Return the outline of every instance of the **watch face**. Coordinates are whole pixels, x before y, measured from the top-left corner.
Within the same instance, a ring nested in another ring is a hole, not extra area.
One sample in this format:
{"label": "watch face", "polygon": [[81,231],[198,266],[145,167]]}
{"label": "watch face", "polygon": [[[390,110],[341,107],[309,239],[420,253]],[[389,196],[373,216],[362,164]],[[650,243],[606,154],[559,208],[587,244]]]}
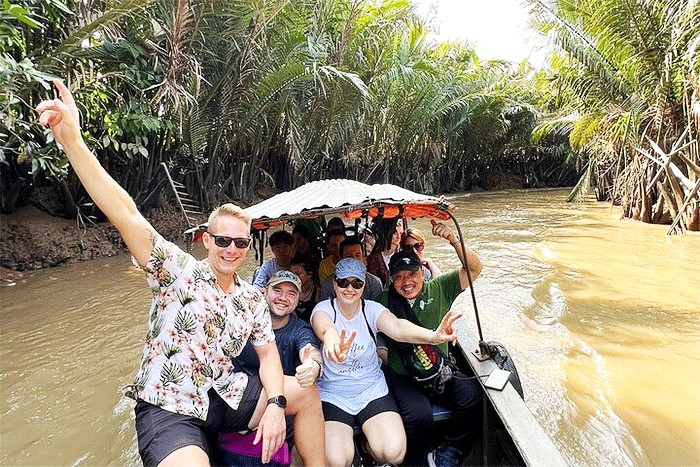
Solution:
{"label": "watch face", "polygon": [[285,396],[283,395],[278,395],[280,396],[273,397],[269,399],[268,400],[268,405],[270,404],[274,404],[282,408],[286,408],[287,406],[287,400]]}

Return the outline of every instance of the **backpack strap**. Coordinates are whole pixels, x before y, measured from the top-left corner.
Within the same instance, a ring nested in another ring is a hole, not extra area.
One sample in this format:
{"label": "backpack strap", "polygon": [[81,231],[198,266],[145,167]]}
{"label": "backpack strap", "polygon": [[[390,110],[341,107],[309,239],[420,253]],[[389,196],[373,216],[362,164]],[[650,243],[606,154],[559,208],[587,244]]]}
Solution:
{"label": "backpack strap", "polygon": [[[368,330],[376,345],[377,340],[374,332],[369,324],[365,311],[365,299],[362,299],[362,304],[361,311]],[[333,303],[334,298],[330,298],[330,303],[334,313],[333,318],[333,323],[336,324],[337,313],[336,309]]]}
{"label": "backpack strap", "polygon": [[365,299],[362,299],[362,313],[369,332],[376,345],[377,341],[376,336],[374,332],[369,324],[365,311]]}
{"label": "backpack strap", "polygon": [[333,312],[333,322],[335,325],[337,314],[337,312],[335,307],[333,303],[334,298],[332,298],[331,297],[330,302]]}

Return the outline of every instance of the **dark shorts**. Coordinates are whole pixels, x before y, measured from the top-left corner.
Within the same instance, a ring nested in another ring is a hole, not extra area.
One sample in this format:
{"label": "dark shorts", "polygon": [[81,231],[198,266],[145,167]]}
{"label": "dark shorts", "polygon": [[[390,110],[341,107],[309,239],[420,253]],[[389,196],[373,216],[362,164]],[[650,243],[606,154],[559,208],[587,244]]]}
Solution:
{"label": "dark shorts", "polygon": [[385,412],[399,412],[392,395],[388,394],[372,401],[356,415],[351,415],[333,404],[326,402],[322,402],[322,407],[325,421],[337,421],[352,427],[361,426],[369,419],[378,414]]}
{"label": "dark shorts", "polygon": [[139,452],[144,466],[155,466],[177,449],[192,445],[200,448],[211,458],[216,451],[218,433],[224,431],[237,431],[247,429],[249,421],[253,414],[258,401],[262,386],[257,376],[251,376],[238,409],[233,411],[212,388],[208,393],[210,403],[206,422],[198,418],[169,411],[141,400],[137,401],[135,409],[135,421]]}

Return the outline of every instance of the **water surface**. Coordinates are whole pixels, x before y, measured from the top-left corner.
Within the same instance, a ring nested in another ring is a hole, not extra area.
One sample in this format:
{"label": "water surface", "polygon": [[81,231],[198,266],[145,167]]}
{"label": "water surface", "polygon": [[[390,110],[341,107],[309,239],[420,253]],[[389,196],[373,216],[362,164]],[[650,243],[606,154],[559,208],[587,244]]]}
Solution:
{"label": "water surface", "polygon": [[[470,194],[452,198],[466,239],[485,265],[475,287],[485,339],[503,342],[514,358],[523,381],[527,405],[572,465],[700,465],[700,318],[700,276],[698,265],[700,236],[666,237],[666,228],[620,219],[618,209],[602,203],[564,204],[565,190],[544,190]],[[0,412],[0,465],[138,465],[131,402],[120,397],[119,386],[130,382],[137,369],[144,340],[150,294],[141,273],[131,267],[128,255],[22,274],[18,281],[0,286]],[[445,270],[458,265],[452,248],[440,239],[430,239],[427,251]],[[455,307],[468,313],[462,325],[475,332],[471,300],[465,295]],[[415,221],[410,224],[429,232],[426,221]],[[251,255],[244,268],[251,273],[255,262]]]}

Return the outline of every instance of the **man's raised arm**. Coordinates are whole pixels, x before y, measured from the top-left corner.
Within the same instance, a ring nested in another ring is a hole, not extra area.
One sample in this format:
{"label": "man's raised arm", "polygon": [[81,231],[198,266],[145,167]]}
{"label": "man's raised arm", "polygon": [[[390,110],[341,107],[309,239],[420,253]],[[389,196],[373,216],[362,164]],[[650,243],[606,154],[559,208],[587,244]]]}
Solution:
{"label": "man's raised arm", "polygon": [[78,110],[72,95],[66,86],[57,79],[53,81],[62,98],[42,101],[36,108],[42,125],[51,127],[55,140],[61,144],[73,168],[92,199],[118,230],[130,252],[141,266],[145,265],[150,256],[157,233],[146,219],[139,213],[133,200],[123,188],[109,175],[86,145],[81,135]]}

